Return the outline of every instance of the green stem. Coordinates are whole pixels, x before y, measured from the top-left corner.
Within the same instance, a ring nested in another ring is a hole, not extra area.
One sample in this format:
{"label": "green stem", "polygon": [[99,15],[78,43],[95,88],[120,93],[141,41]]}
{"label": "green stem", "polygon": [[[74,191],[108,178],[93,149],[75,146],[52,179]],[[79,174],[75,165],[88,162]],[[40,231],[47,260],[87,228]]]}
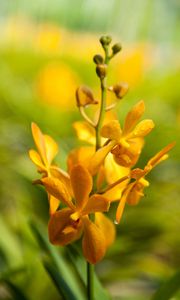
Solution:
{"label": "green stem", "polygon": [[94,300],[94,265],[93,265],[88,262],[87,263],[87,299],[90,300]]}
{"label": "green stem", "polygon": [[[100,80],[101,84],[101,101],[99,114],[99,118],[95,128],[96,130],[96,151],[101,147],[101,143],[100,142],[101,138],[100,135],[100,130],[102,126],[103,121],[106,108],[106,100],[107,90],[106,77]],[[108,65],[109,61],[109,57],[108,48],[104,48],[105,52],[105,64]]]}
{"label": "green stem", "polygon": [[96,127],[96,151],[100,148],[101,144],[100,143],[101,138],[100,135],[100,128],[101,128],[104,116],[106,104],[106,78],[105,78],[101,80],[101,103],[100,108],[99,117]]}

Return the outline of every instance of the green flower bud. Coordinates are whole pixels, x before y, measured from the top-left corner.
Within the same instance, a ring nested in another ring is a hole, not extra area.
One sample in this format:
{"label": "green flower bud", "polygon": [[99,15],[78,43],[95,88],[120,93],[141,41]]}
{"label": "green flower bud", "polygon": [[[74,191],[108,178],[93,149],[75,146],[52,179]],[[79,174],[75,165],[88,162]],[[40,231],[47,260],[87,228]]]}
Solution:
{"label": "green flower bud", "polygon": [[116,43],[118,44],[114,44],[112,48],[113,55],[114,55],[121,51],[122,47],[120,43]]}
{"label": "green flower bud", "polygon": [[102,56],[100,54],[96,54],[93,58],[94,63],[98,65],[99,64],[103,64],[104,60]]}
{"label": "green flower bud", "polygon": [[100,42],[104,48],[104,46],[108,46],[111,42],[112,40],[111,36],[103,36],[100,38]]}
{"label": "green flower bud", "polygon": [[100,79],[104,79],[106,77],[107,71],[107,65],[103,64],[99,64],[98,66],[97,64],[96,71],[97,75]]}

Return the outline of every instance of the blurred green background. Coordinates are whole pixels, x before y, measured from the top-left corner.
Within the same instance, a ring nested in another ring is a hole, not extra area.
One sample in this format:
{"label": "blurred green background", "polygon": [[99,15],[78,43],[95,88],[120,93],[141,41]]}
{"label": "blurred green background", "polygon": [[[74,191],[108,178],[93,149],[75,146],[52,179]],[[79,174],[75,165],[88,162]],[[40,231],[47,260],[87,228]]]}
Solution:
{"label": "blurred green background", "polygon": [[[131,300],[148,300],[158,286],[177,271],[180,267],[180,203],[179,199],[180,187],[179,183],[180,169],[179,143],[180,115],[180,59],[179,50],[180,2],[176,0],[167,1],[161,0],[116,0],[112,1],[78,0],[74,1],[60,0],[45,1],[0,0],[0,156],[0,287],[0,299],[14,299],[5,283],[1,279],[4,275],[31,300],[44,299],[60,299],[55,287],[44,269],[40,260],[40,251],[29,227],[29,220],[33,218],[34,222],[42,222],[45,232],[48,218],[48,203],[44,191],[31,185],[32,180],[39,177],[28,157],[28,149],[34,147],[30,127],[31,122],[35,121],[43,131],[49,134],[58,141],[60,149],[56,162],[66,169],[66,159],[68,151],[78,144],[72,129],[72,122],[80,118],[75,105],[75,89],[80,83],[93,87],[97,98],[99,94],[98,80],[95,74],[95,67],[92,61],[93,54],[101,52],[98,40],[102,34],[112,34],[114,42],[122,42],[123,50],[112,62],[110,69],[110,82],[127,81],[130,86],[130,91],[118,108],[119,119],[123,122],[124,117],[130,107],[141,99],[144,99],[146,106],[145,116],[154,120],[156,127],[147,139],[139,165],[143,166],[154,153],[170,142],[176,140],[177,144],[170,154],[170,158],[149,175],[151,185],[146,191],[146,195],[137,207],[126,207],[121,225],[117,227],[117,240],[108,253],[106,257],[97,267],[98,274],[103,284],[109,291],[114,299]],[[180,299],[178,292],[173,300]],[[114,219],[114,211],[110,215]]]}

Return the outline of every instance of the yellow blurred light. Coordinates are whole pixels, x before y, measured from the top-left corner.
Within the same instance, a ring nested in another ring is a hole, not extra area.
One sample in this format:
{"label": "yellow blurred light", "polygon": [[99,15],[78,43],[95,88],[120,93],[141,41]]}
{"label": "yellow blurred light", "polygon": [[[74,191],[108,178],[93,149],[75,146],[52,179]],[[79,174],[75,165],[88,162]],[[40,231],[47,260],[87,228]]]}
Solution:
{"label": "yellow blurred light", "polygon": [[61,109],[74,109],[75,105],[73,105],[75,102],[75,91],[79,81],[76,75],[71,68],[63,63],[54,62],[45,66],[41,71],[38,76],[36,85],[39,98],[43,101],[48,104],[57,106]]}
{"label": "yellow blurred light", "polygon": [[115,72],[116,72],[116,76],[121,82],[121,80],[126,82],[131,86],[129,87],[135,86],[143,80],[143,78],[146,73],[148,68],[153,64],[153,60],[151,55],[150,54],[150,46],[145,44],[140,44],[136,46],[132,46],[127,49],[126,50],[125,54],[123,54],[122,53],[120,62],[116,65]]}

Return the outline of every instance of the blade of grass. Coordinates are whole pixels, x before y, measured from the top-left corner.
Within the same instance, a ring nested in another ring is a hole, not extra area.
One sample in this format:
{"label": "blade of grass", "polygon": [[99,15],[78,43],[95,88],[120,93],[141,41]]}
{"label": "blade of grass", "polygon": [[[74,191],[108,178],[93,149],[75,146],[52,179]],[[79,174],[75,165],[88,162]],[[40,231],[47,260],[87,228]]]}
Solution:
{"label": "blade of grass", "polygon": [[4,282],[6,286],[13,298],[13,300],[28,300],[28,299],[20,289],[20,288],[15,285],[11,282],[9,280],[5,279],[4,281],[3,279],[3,284]]}
{"label": "blade of grass", "polygon": [[171,299],[171,297],[175,295],[175,294],[180,288],[180,271],[178,271],[169,279],[163,284],[160,287],[156,292],[151,299],[152,300],[167,300]]}
{"label": "blade of grass", "polygon": [[56,268],[52,265],[52,263],[45,260],[44,259],[43,264],[47,272],[53,281],[58,290],[63,297],[63,299],[67,300],[71,299],[72,300],[78,300],[78,299],[74,294],[66,282],[63,278],[59,273]]}
{"label": "blade of grass", "polygon": [[[80,255],[78,248],[74,245],[69,245],[67,248],[68,254],[70,259],[72,263],[78,271],[79,275],[85,284],[87,284],[86,279],[86,263],[82,256],[83,255]],[[94,295],[95,300],[103,299],[104,300],[110,300],[111,298],[107,291],[104,289],[95,273],[94,276],[94,283],[95,297]]]}
{"label": "blade of grass", "polygon": [[46,234],[44,234],[42,226],[41,225],[34,222],[30,222],[30,226],[34,234],[43,253],[51,259],[52,263],[52,265],[56,268],[58,273],[59,273],[59,278],[61,277],[67,283],[71,282],[70,283],[70,288],[72,293],[76,296],[78,300],[84,300],[86,299],[85,292],[85,286],[81,278],[78,273],[69,261],[65,256],[65,251],[63,251],[63,248],[60,254],[59,250],[58,252],[59,248],[58,249],[51,245],[48,240]]}

